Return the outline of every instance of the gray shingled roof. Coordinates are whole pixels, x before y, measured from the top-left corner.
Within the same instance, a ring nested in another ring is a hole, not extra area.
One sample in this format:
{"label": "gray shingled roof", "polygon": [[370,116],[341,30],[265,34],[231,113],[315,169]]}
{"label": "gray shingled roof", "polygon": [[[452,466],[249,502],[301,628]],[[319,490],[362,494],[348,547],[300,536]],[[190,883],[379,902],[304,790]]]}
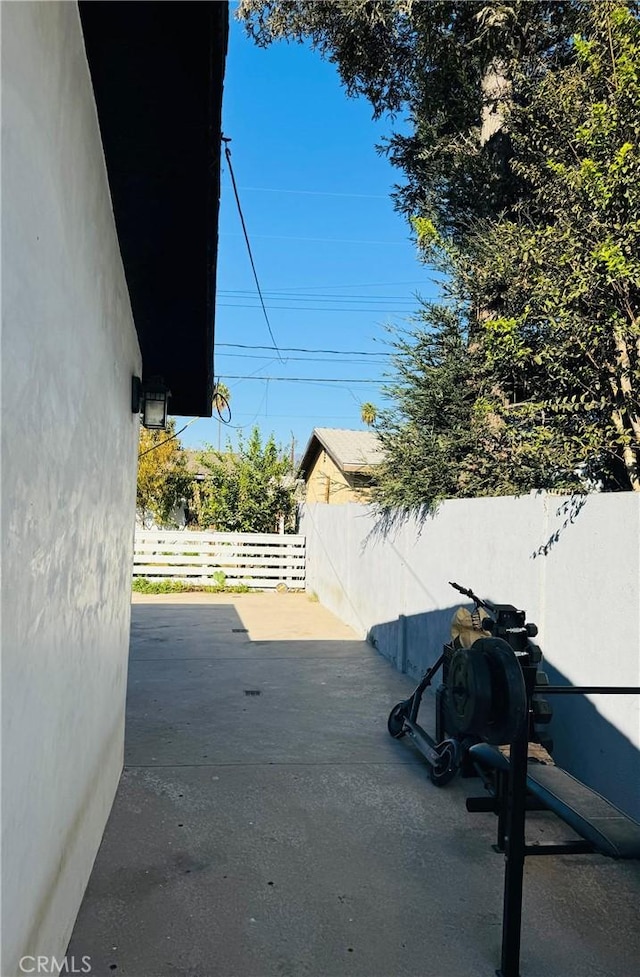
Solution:
{"label": "gray shingled roof", "polygon": [[306,471],[310,465],[315,450],[320,446],[324,448],[341,470],[348,472],[359,472],[375,466],[382,462],[384,455],[378,436],[374,432],[343,429],[323,428],[315,428],[308,443],[299,467],[301,471]]}
{"label": "gray shingled roof", "polygon": [[[200,480],[210,477],[211,473],[202,460],[203,458],[215,463],[218,459],[218,452],[202,449],[184,449],[183,454],[185,459],[187,472],[191,475]],[[223,461],[230,464],[237,456],[226,451],[221,453]]]}

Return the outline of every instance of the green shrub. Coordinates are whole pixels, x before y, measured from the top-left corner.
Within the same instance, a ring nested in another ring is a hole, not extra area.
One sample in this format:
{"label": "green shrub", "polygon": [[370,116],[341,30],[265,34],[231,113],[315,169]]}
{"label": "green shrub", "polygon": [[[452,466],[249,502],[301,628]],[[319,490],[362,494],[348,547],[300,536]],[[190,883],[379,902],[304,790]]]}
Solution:
{"label": "green shrub", "polygon": [[134,577],[132,587],[134,592],[145,594],[161,594],[195,592],[218,593],[248,593],[251,589],[243,584],[227,586],[225,575],[219,571],[213,575],[216,582],[214,586],[166,579],[152,579],[141,577]]}

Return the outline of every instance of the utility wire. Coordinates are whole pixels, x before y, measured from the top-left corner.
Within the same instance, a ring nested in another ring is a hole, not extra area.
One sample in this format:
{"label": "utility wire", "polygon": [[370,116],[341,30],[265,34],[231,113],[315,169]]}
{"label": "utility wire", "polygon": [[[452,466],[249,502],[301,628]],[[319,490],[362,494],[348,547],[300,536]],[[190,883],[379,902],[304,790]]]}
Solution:
{"label": "utility wire", "polygon": [[223,378],[231,380],[247,380],[249,379],[267,381],[299,382],[310,383],[336,383],[340,384],[357,383],[362,383],[381,384],[386,381],[369,378],[365,379],[357,378],[353,379],[343,378],[287,377],[259,376],[253,375],[249,376],[227,375]]}
{"label": "utility wire", "polygon": [[[277,311],[319,312],[319,313],[332,312],[366,314],[389,314],[406,316],[411,315],[413,310],[408,308],[401,309],[385,308],[350,308],[330,307],[320,308],[297,306],[275,306],[270,303],[270,308]],[[227,302],[218,302],[216,306],[221,307],[251,309],[258,309],[259,305]],[[267,312],[262,303],[263,311]],[[278,346],[272,347],[277,350]]]}
{"label": "utility wire", "polygon": [[[231,417],[231,410],[227,398],[221,393],[214,394],[214,402],[219,418],[222,423],[230,425]],[[195,417],[190,420],[179,430],[165,439],[147,449],[138,456],[140,459],[149,453],[177,438],[189,427],[201,417]],[[220,408],[220,402],[223,402],[229,412],[229,417],[228,421],[223,418]]]}
{"label": "utility wire", "polygon": [[[271,290],[264,293],[268,299],[281,301],[292,300],[303,302],[312,302],[323,303],[339,301],[350,303],[378,303],[384,301],[396,303],[405,303],[415,307],[416,300],[415,296],[381,295],[348,295],[344,294],[323,296],[313,293],[298,293],[294,295],[284,289],[279,291]],[[245,299],[253,296],[253,290],[242,289],[244,290],[220,290],[217,295],[221,298],[234,299],[234,300]]]}
{"label": "utility wire", "polygon": [[345,288],[357,288],[382,287],[402,285],[424,285],[426,281],[422,280],[391,282],[381,282],[351,283],[332,285],[318,285],[290,286],[281,288],[280,291],[304,291],[327,290],[335,290]]}
{"label": "utility wire", "polygon": [[[264,239],[279,240],[292,240],[310,242],[333,243],[360,245],[404,246],[412,244],[407,240],[397,240],[357,239],[340,239],[317,237],[306,237],[290,235],[279,235],[257,234],[253,237]],[[222,232],[221,236],[230,237],[237,237],[237,234],[230,232]]]}
{"label": "utility wire", "polygon": [[371,199],[378,199],[387,201],[391,200],[389,196],[368,194],[306,190],[271,188],[246,186],[241,188],[247,191],[276,193],[306,195],[328,196],[337,197],[347,197]]}
{"label": "utility wire", "polygon": [[256,269],[250,242],[242,209],[234,173],[231,160],[231,154],[229,146],[230,139],[222,136],[222,140],[225,144],[225,156],[227,160],[235,198],[250,261],[259,297],[267,327],[274,347],[278,354],[282,363],[282,358],[278,349],[271,326],[261,289]]}
{"label": "utility wire", "polygon": [[[275,418],[280,419],[284,418],[288,419],[292,418],[299,419],[313,419],[317,420],[319,414],[307,415],[301,415],[298,413],[289,414],[273,413],[268,414],[269,419]],[[323,420],[343,420],[353,418],[353,412],[345,415],[328,415],[322,414]],[[243,412],[238,414],[238,416],[252,416],[251,412]]]}
{"label": "utility wire", "polygon": [[240,431],[254,425],[260,415],[261,411],[267,400],[268,396],[268,384],[265,384],[265,390],[256,412],[252,417],[250,411],[237,416],[251,416],[251,420],[243,424],[229,424],[230,427]]}
{"label": "utility wire", "polygon": [[151,452],[175,439],[187,429],[192,424],[200,418],[193,418],[184,425],[181,429],[162,441],[156,444],[139,454],[139,459]]}
{"label": "utility wire", "polygon": [[[312,356],[306,356],[288,355],[284,358],[287,363],[292,361],[303,362],[313,362],[336,363],[352,365],[363,365],[368,363],[374,365],[387,365],[381,360],[365,360],[352,357],[336,359],[335,357],[325,356],[316,357]],[[219,352],[218,356],[224,356],[228,358],[240,358],[265,359],[265,353],[232,353],[226,352]]]}
{"label": "utility wire", "polygon": [[[282,347],[280,351],[285,352],[320,353],[344,355],[389,356],[394,354],[390,353],[373,351],[320,349],[318,348],[304,348]],[[215,345],[220,347],[246,349],[258,349],[271,350],[272,347],[251,344],[225,343],[220,342]]]}
{"label": "utility wire", "polygon": [[[263,370],[270,366],[277,361],[275,356],[266,362],[257,367],[252,373],[246,376],[238,378],[238,381],[241,382],[244,380],[257,378],[258,379],[262,379],[263,377],[259,375],[261,370]],[[271,350],[271,347],[265,347],[270,350]]]}

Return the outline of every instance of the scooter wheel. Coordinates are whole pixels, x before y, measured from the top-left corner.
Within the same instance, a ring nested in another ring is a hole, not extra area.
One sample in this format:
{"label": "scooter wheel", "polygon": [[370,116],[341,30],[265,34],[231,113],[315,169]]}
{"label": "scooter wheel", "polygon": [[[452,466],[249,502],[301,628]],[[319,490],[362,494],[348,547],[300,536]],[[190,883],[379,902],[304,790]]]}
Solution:
{"label": "scooter wheel", "polygon": [[405,702],[400,702],[393,707],[389,716],[387,725],[389,733],[393,738],[397,739],[401,738],[405,735],[404,724],[404,720],[407,714],[407,706]]}
{"label": "scooter wheel", "polygon": [[460,764],[460,753],[458,745],[456,741],[448,738],[438,745],[437,749],[440,759],[437,765],[430,768],[430,778],[433,784],[440,787],[444,786],[451,781],[458,771]]}

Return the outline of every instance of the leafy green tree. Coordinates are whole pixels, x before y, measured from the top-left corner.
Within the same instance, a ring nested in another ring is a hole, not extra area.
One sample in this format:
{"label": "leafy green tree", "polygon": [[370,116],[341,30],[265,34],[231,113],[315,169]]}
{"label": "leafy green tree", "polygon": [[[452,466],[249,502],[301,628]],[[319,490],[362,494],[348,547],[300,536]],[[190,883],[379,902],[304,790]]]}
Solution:
{"label": "leafy green tree", "polygon": [[404,112],[405,126],[385,143],[384,148],[407,182],[397,190],[397,205],[408,219],[417,214],[430,218],[442,231],[462,239],[474,220],[494,214],[504,203],[519,198],[522,188],[517,175],[508,165],[512,152],[508,133],[504,125],[505,111],[519,94],[514,88],[514,79],[522,73],[538,77],[570,56],[572,35],[587,4],[569,0],[513,0],[509,3],[488,3],[483,0],[386,0],[323,2],[300,0],[241,0],[237,14],[256,43],[264,48],[278,39],[310,44],[326,60],[334,63],[349,96],[363,96],[370,102],[375,118]]}
{"label": "leafy green tree", "polygon": [[164,527],[172,524],[174,510],[182,504],[188,504],[191,494],[192,479],[187,469],[185,457],[181,444],[175,437],[175,421],[171,419],[167,431],[148,430],[144,428],[140,430],[137,484],[137,508],[142,525],[146,527],[153,522]]}
{"label": "leafy green tree", "polygon": [[259,429],[255,427],[246,442],[241,437],[235,453],[230,447],[226,453],[212,451],[202,458],[203,467],[209,470],[209,477],[199,485],[198,517],[202,527],[218,531],[261,532],[276,532],[281,524],[288,528],[293,528],[295,509],[294,491],[295,485],[289,457],[279,450],[272,434],[263,445]]}
{"label": "leafy green tree", "polygon": [[386,390],[394,402],[394,407],[382,412],[378,418],[377,431],[386,459],[376,470],[374,478],[374,500],[386,509],[431,507],[443,498],[476,493],[476,482],[469,483],[468,459],[474,448],[471,426],[475,389],[469,383],[471,355],[466,331],[460,324],[461,318],[454,310],[441,306],[425,307],[413,331],[394,340],[397,377]]}
{"label": "leafy green tree", "polygon": [[380,471],[379,500],[386,505],[427,505],[446,495],[511,493],[536,488],[584,489],[593,486],[640,490],[639,289],[639,5],[635,0],[500,3],[393,0],[320,3],[242,0],[238,11],[259,45],[281,38],[309,43],[336,65],[349,94],[368,97],[375,116],[406,111],[410,130],[392,136],[385,148],[406,179],[395,195],[398,207],[412,223],[427,262],[439,264],[448,277],[450,301],[446,309],[425,308],[414,333],[397,342],[398,380],[390,391],[397,404],[377,421],[390,461]]}
{"label": "leafy green tree", "polygon": [[480,406],[499,423],[495,426],[509,444],[514,465],[529,457],[547,458],[546,484],[577,487],[598,481],[604,488],[640,491],[640,26],[636,4],[610,2],[591,5],[574,43],[575,61],[529,86],[525,103],[512,109],[509,122],[515,156],[512,165],[528,191],[525,199],[492,221],[486,221],[470,241],[466,269],[458,268],[462,286],[485,313],[482,323],[485,373],[492,378],[493,388]]}

